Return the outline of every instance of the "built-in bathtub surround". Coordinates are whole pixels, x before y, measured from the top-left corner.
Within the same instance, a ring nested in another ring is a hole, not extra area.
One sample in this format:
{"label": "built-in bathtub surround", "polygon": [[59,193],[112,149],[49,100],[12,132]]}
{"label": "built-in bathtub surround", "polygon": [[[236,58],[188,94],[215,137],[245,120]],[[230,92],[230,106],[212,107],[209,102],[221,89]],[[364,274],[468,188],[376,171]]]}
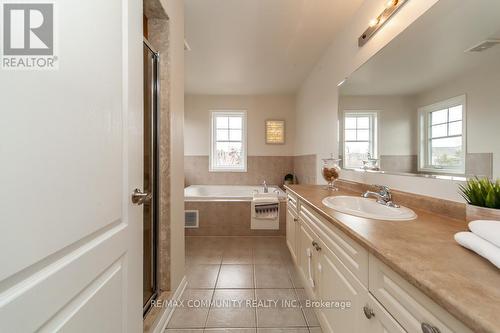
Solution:
{"label": "built-in bathtub surround", "polygon": [[308,155],[304,155],[294,156],[293,159],[294,170],[294,174],[296,178],[296,182],[300,184],[316,184],[317,164],[317,158],[316,154],[310,154]]}
{"label": "built-in bathtub surround", "polygon": [[185,188],[185,209],[188,211],[198,211],[198,227],[194,228],[186,228],[185,233],[188,236],[274,236],[285,235],[286,203],[286,198],[284,192],[276,187],[268,186],[269,193],[277,193],[280,202],[279,213],[279,230],[261,230],[251,229],[251,206],[254,193],[258,192],[263,193],[263,187],[249,186],[194,185]]}
{"label": "built-in bathtub surround", "polygon": [[[458,202],[440,199],[422,195],[395,190],[391,190],[394,202],[401,205],[411,207],[411,208],[425,210],[431,213],[462,221],[465,223],[466,209],[466,204]],[[359,194],[366,192],[368,190],[374,190],[372,186],[367,184],[361,183],[340,179],[336,182],[336,186],[342,189],[355,192]]]}
{"label": "built-in bathtub surround", "polygon": [[247,165],[247,172],[209,172],[209,156],[185,156],[185,185],[255,185],[262,184],[264,180],[268,185],[276,185],[280,186],[283,184],[285,175],[294,172],[294,158],[291,156],[248,156]]}
{"label": "built-in bathtub surround", "polygon": [[255,230],[251,229],[251,201],[192,201],[185,203],[185,210],[197,210],[199,213],[199,228],[187,228],[185,232],[186,236],[285,236],[286,202],[281,202],[280,207],[279,230]]}

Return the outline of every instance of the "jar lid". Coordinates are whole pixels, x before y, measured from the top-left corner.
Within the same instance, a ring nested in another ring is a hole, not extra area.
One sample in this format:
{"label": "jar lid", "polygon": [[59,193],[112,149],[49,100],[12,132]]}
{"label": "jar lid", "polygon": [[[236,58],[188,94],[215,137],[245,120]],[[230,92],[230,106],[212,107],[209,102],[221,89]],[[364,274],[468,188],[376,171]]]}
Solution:
{"label": "jar lid", "polygon": [[322,161],[340,161],[342,160],[338,158],[334,158],[333,156],[333,153],[332,153],[329,158],[323,158]]}

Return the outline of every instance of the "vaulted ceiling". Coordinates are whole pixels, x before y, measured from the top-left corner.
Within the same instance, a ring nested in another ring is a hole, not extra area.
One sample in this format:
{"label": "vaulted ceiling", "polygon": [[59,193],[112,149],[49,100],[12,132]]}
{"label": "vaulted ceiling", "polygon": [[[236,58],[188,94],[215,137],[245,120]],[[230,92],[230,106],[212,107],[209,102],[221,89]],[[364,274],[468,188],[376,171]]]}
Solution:
{"label": "vaulted ceiling", "polygon": [[186,51],[186,94],[256,94],[289,93],[295,92],[334,37],[363,1],[361,0],[185,0],[185,37],[192,51]]}

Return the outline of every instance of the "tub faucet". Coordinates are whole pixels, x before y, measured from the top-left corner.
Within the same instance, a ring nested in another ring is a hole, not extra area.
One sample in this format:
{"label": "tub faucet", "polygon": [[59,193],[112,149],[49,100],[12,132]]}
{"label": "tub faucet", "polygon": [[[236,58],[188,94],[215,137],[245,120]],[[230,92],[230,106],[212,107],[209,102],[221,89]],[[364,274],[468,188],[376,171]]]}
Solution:
{"label": "tub faucet", "polygon": [[399,208],[400,206],[396,204],[392,201],[392,195],[389,187],[381,185],[374,185],[378,190],[378,192],[368,191],[366,191],[363,195],[362,193],[362,197],[367,198],[371,196],[376,198],[378,203],[386,206],[395,208]]}
{"label": "tub faucet", "polygon": [[264,193],[269,193],[269,190],[265,180],[264,179],[262,186],[263,184],[263,189]]}

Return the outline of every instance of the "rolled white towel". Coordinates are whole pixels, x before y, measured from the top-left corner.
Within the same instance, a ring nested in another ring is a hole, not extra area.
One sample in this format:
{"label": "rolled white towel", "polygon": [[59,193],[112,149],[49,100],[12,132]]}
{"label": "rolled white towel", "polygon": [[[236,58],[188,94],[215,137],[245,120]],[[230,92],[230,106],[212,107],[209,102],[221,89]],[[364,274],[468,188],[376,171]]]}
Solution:
{"label": "rolled white towel", "polygon": [[454,237],[457,242],[464,247],[469,249],[493,263],[496,267],[500,269],[500,248],[485,240],[471,232],[460,232],[456,233]]}
{"label": "rolled white towel", "polygon": [[500,247],[500,221],[488,220],[477,220],[469,223],[469,228],[473,233],[482,238],[499,247]]}

